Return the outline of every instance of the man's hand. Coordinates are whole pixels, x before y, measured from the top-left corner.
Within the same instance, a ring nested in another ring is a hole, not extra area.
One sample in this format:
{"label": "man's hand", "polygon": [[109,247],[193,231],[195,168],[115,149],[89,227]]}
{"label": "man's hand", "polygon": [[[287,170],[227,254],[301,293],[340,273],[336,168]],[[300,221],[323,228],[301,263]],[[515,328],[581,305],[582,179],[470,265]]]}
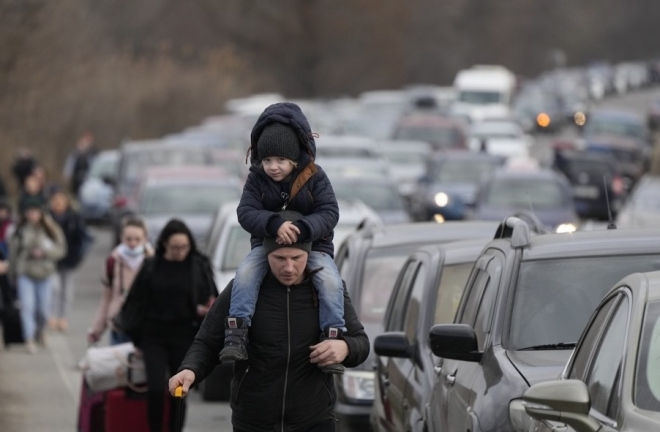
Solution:
{"label": "man's hand", "polygon": [[9,262],[7,261],[0,261],[0,275],[3,275],[7,273],[9,268]]}
{"label": "man's hand", "polygon": [[276,242],[279,244],[292,244],[296,242],[300,231],[292,222],[287,221],[282,224],[278,230]]}
{"label": "man's hand", "polygon": [[310,358],[311,363],[315,364],[321,367],[342,363],[348,355],[349,351],[347,343],[342,340],[332,339],[334,340],[326,340],[310,347],[311,351]]}
{"label": "man's hand", "polygon": [[189,391],[190,387],[194,383],[195,379],[195,375],[193,371],[186,369],[173,376],[169,381],[169,390],[171,395],[175,396],[176,389],[180,386],[183,388],[183,396],[185,397]]}

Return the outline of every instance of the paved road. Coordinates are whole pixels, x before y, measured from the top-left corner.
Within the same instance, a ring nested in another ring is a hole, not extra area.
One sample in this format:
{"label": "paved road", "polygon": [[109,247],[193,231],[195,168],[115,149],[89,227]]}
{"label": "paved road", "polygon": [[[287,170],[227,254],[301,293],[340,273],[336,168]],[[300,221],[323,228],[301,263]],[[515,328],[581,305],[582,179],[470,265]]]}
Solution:
{"label": "paved road", "polygon": [[[102,230],[95,232],[97,242],[78,275],[77,283],[78,287],[74,313],[72,318],[71,329],[67,334],[49,334],[49,348],[36,355],[28,355],[21,346],[13,347],[8,351],[0,351],[0,432],[70,432],[75,430],[81,376],[76,366],[86,349],[85,334],[93,315],[101,292],[100,279],[103,260],[110,249],[110,233]],[[194,393],[190,398],[190,406],[186,432],[214,431],[231,431],[229,406],[222,403],[205,403]],[[660,96],[660,90],[647,91],[605,101],[602,106],[624,108],[644,113],[650,101]],[[550,136],[540,136],[533,150],[534,155],[545,160],[550,156],[549,150]],[[575,130],[569,128],[561,134],[575,135]]]}

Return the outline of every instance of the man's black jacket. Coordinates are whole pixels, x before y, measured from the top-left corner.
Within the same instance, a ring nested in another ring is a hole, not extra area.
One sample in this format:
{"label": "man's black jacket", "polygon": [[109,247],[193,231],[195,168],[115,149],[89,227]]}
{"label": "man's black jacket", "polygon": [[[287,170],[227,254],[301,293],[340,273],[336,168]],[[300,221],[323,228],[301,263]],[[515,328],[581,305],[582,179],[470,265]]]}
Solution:
{"label": "man's black jacket", "polygon": [[[283,218],[276,213],[285,207],[289,210],[297,211],[305,217],[295,223],[301,231],[300,241],[313,241],[312,250],[334,255],[333,232],[339,218],[338,204],[328,176],[314,161],[316,154],[316,147],[309,123],[299,107],[292,103],[277,103],[266,108],[257,121],[251,134],[251,167],[237,211],[238,220],[241,226],[252,235],[251,244],[253,248],[261,245],[264,237],[277,237],[277,231],[284,222]],[[266,126],[275,122],[285,124],[291,127],[297,134],[302,147],[297,167],[292,173],[290,182],[276,182],[266,175],[261,165],[261,159],[258,154],[257,145],[259,138]]]}
{"label": "man's black jacket", "polygon": [[[235,428],[252,432],[304,430],[324,420],[333,418],[335,394],[332,376],[325,374],[315,365],[310,362],[311,346],[319,342],[320,335],[318,307],[315,291],[309,278],[300,284],[290,287],[283,286],[270,272],[261,287],[249,335],[248,353],[249,360],[235,363],[231,394],[232,420]],[[180,368],[193,370],[197,384],[206,377],[216,366],[224,338],[224,320],[228,316],[233,280],[222,292],[206,317]],[[344,315],[348,331],[344,337],[350,352],[343,363],[347,367],[356,367],[367,359],[370,347],[368,338],[358,318],[345,288],[344,293]]]}

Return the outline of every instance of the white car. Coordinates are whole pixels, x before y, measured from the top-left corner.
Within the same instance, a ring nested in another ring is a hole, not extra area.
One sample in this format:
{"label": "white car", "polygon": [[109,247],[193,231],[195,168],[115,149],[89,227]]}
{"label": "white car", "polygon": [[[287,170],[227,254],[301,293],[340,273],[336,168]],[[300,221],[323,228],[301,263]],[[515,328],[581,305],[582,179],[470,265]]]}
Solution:
{"label": "white car", "polygon": [[471,151],[482,151],[484,150],[490,154],[512,158],[525,158],[529,157],[529,149],[531,145],[531,138],[525,134],[521,127],[515,122],[507,120],[491,120],[472,124],[469,131],[468,145]]}

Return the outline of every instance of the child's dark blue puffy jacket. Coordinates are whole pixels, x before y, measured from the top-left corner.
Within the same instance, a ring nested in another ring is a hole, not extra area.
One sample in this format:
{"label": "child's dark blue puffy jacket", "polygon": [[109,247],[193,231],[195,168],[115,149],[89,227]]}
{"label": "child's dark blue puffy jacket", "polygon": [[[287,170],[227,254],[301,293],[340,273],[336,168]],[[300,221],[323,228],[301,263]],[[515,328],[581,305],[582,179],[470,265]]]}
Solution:
{"label": "child's dark blue puffy jacket", "polygon": [[[260,116],[251,132],[251,167],[237,211],[238,219],[241,226],[252,235],[251,244],[253,248],[261,245],[264,237],[275,237],[279,228],[285,221],[276,213],[284,208],[295,211],[305,215],[304,219],[295,223],[301,230],[300,240],[312,239],[313,243],[312,250],[334,255],[333,232],[339,217],[338,204],[330,182],[323,170],[314,163],[316,149],[310,126],[305,116],[297,105],[292,103],[278,103],[268,107]],[[274,121],[291,126],[297,133],[300,141],[305,147],[301,153],[297,167],[292,173],[290,182],[276,182],[266,175],[261,166],[261,160],[257,151],[257,143],[265,127]]]}

